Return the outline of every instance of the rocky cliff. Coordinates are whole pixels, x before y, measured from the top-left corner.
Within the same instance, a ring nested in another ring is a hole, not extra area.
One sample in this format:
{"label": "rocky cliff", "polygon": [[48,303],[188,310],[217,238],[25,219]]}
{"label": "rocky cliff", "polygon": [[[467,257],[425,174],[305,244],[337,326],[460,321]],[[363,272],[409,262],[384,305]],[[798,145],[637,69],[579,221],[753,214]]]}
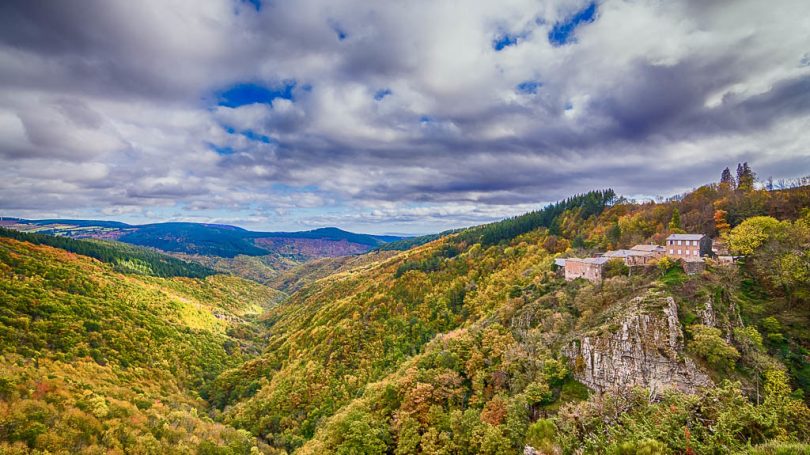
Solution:
{"label": "rocky cliff", "polygon": [[648,388],[653,395],[666,388],[673,388],[687,392],[694,392],[699,388],[712,385],[712,381],[683,353],[683,333],[678,316],[677,306],[672,297],[664,296],[652,292],[644,296],[637,297],[617,307],[607,321],[596,328],[580,331],[563,349],[563,354],[569,358],[575,377],[590,388],[599,392],[616,391],[636,386]]}

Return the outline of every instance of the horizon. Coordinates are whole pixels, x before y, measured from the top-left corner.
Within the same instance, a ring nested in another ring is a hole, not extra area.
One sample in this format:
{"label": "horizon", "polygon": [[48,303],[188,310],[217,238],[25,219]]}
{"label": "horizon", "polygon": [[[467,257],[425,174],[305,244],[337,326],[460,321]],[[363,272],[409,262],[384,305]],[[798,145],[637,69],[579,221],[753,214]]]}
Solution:
{"label": "horizon", "polygon": [[255,231],[302,231],[328,227],[375,235],[415,236],[488,223],[531,211],[569,196],[604,187],[636,200],[681,194],[718,179],[723,168],[747,161],[760,178],[799,178],[810,173],[810,31],[802,21],[810,15],[809,3],[789,0],[777,7],[755,1],[736,2],[732,7],[694,2],[550,1],[470,2],[462,11],[446,0],[402,6],[313,0],[292,3],[228,0],[127,3],[99,1],[80,4],[9,1],[0,5],[0,168],[0,212],[27,219],[87,219],[142,224],[185,222],[232,225]]}
{"label": "horizon", "polygon": [[[210,221],[197,221],[180,218],[172,218],[161,220],[138,221],[138,219],[124,221],[125,217],[116,217],[112,216],[95,218],[53,217],[28,218],[21,216],[0,214],[0,221],[5,218],[32,221],[52,220],[57,221],[86,221],[119,222],[133,226],[140,226],[153,224],[186,223],[230,226],[254,232],[300,232],[334,228],[348,232],[371,235],[382,236],[417,237],[427,235],[436,234],[450,230],[463,229],[499,221],[508,218],[525,214],[532,211],[539,210],[550,204],[559,202],[564,199],[536,204],[535,207],[523,212],[512,214],[482,222],[449,227],[436,231],[413,232],[357,231],[334,225],[324,225],[287,231],[270,227],[253,227],[214,220]],[[661,195],[628,197],[617,193],[617,199],[623,198],[630,203],[636,204],[649,202],[658,203],[663,203],[675,200],[704,186],[711,185],[718,182],[706,182],[701,185],[693,187],[685,191],[665,197]],[[803,175],[798,177],[773,179],[774,182],[782,181],[783,189],[806,185],[810,179],[810,175]],[[756,187],[764,189],[765,183],[761,178],[754,182]],[[585,192],[572,194],[566,197],[587,193]]]}

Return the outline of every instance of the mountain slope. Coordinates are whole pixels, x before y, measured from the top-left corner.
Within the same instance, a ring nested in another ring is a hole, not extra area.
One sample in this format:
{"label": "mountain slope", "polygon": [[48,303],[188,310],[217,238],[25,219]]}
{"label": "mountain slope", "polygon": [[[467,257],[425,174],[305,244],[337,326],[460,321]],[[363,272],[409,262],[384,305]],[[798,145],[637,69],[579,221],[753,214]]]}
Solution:
{"label": "mountain slope", "polygon": [[110,265],[63,250],[0,237],[0,363],[0,453],[26,453],[29,449],[54,453],[99,453],[105,450],[143,450],[162,453],[231,447],[244,454],[257,443],[250,435],[201,417],[206,405],[195,390],[217,375],[220,370],[238,365],[262,347],[256,315],[275,304],[279,293],[260,285],[234,277],[210,276],[204,279],[168,278],[118,274]]}
{"label": "mountain slope", "polygon": [[[627,277],[617,276],[599,284],[561,281],[550,268],[555,254],[580,254],[629,242],[659,240],[670,229],[702,229],[707,211],[714,230],[714,211],[719,207],[729,213],[764,213],[779,206],[783,217],[796,218],[809,199],[802,195],[785,204],[782,193],[732,192],[710,187],[662,204],[613,203],[607,191],[583,195],[529,215],[457,233],[355,270],[336,273],[301,288],[284,304],[267,313],[269,346],[263,355],[223,374],[206,390],[213,405],[223,408],[225,421],[249,430],[278,449],[338,453],[516,453],[527,443],[547,452],[648,453],[731,451],[780,439],[806,442],[810,431],[810,413],[791,386],[803,386],[806,368],[808,310],[806,299],[769,285],[747,268],[709,268],[705,274],[689,277],[670,261]],[[607,378],[604,387],[621,384],[615,377],[648,389],[643,397],[629,389],[605,398],[587,397],[588,365],[594,354],[569,348],[587,339],[600,356],[638,352],[636,365]],[[700,398],[681,392],[661,392],[649,378],[665,384],[676,378],[670,374],[692,375],[695,379],[686,391],[697,392],[717,405],[700,407]],[[639,326],[643,320],[661,327],[633,332],[636,344],[613,351],[611,340],[624,340],[622,328]],[[651,343],[663,334],[675,334],[672,343]],[[737,430],[715,432],[714,425],[738,425]],[[681,225],[671,222],[675,208],[683,215]],[[621,308],[632,309],[637,316],[629,320]],[[739,409],[749,413],[745,419],[734,421]],[[598,422],[610,422],[614,429],[605,432]],[[714,318],[702,320],[710,305]],[[631,415],[625,420],[618,419],[623,409]],[[652,356],[660,349],[669,350],[666,355]],[[798,220],[790,229],[804,229]]]}
{"label": "mountain slope", "polygon": [[40,245],[47,245],[97,259],[114,266],[118,271],[164,277],[180,276],[194,278],[203,278],[214,274],[214,271],[193,262],[188,262],[147,249],[128,245],[118,242],[103,241],[94,239],[82,240],[26,232],[22,232],[0,228],[0,236]]}
{"label": "mountain slope", "polygon": [[91,238],[115,240],[136,245],[154,248],[167,252],[232,258],[238,255],[259,256],[276,253],[300,260],[323,257],[339,256],[363,253],[382,244],[401,239],[395,236],[383,236],[352,233],[336,228],[324,228],[298,232],[256,232],[229,225],[177,222],[136,225],[114,222],[86,220],[39,220],[1,219],[0,225],[17,230],[78,238]]}
{"label": "mountain slope", "polygon": [[[0,452],[75,452],[288,453],[758,453],[806,453],[810,448],[810,411],[806,405],[810,380],[810,190],[768,191],[710,185],[670,201],[640,204],[615,198],[610,190],[583,194],[520,217],[457,232],[407,250],[319,260],[274,275],[256,272],[293,294],[281,304],[279,293],[235,277],[163,278],[140,274],[50,247],[0,237]],[[665,258],[646,268],[609,267],[603,282],[564,281],[553,268],[554,258],[587,255],[636,243],[661,241],[668,233],[684,231],[721,234],[723,247],[743,258],[736,264],[707,263],[704,271],[688,276],[677,262]],[[229,266],[252,267],[238,255]]]}
{"label": "mountain slope", "polygon": [[[484,248],[468,241],[475,235],[462,233],[411,250],[369,266],[355,274],[350,271],[334,274],[301,289],[284,305],[269,312],[269,346],[263,356],[221,376],[208,392],[213,403],[221,407],[228,405],[225,421],[247,428],[286,450],[294,449],[313,434],[320,421],[360,394],[366,384],[380,379],[394,371],[401,362],[418,353],[435,336],[485,317],[511,299],[513,290],[526,286],[543,286],[550,273],[552,256],[540,246],[547,232],[535,230],[519,241],[521,249],[505,244]],[[558,215],[546,217],[540,212],[529,216],[534,227],[536,217],[552,222]],[[581,211],[578,204],[593,199],[589,196],[578,199],[567,207]],[[595,192],[593,198],[603,209],[608,199]],[[495,223],[483,231],[494,237],[500,234]],[[509,232],[514,232],[515,220],[502,223]]]}

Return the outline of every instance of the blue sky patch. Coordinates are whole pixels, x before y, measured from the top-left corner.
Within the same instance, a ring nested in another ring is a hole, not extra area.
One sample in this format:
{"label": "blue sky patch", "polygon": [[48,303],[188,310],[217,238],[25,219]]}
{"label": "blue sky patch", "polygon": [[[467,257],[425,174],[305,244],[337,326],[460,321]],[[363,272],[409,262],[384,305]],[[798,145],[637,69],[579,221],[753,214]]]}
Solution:
{"label": "blue sky patch", "polygon": [[272,191],[284,194],[292,194],[308,192],[316,192],[320,190],[316,185],[312,185],[294,186],[282,183],[276,183],[271,184]]}
{"label": "blue sky patch", "polygon": [[595,20],[597,9],[596,3],[590,3],[589,5],[564,21],[555,23],[548,35],[549,41],[555,46],[561,46],[570,42],[573,40],[573,33],[578,26],[584,23],[589,23]]}
{"label": "blue sky patch", "polygon": [[500,51],[509,46],[513,46],[517,44],[518,39],[518,35],[511,35],[506,33],[496,38],[492,43],[492,46],[495,51]]}
{"label": "blue sky patch", "polygon": [[253,7],[257,10],[255,11],[260,11],[262,5],[261,0],[241,0],[244,2],[242,3],[247,3],[253,5]]}
{"label": "blue sky patch", "polygon": [[258,84],[250,83],[242,83],[231,86],[219,94],[219,106],[236,107],[257,103],[272,104],[273,100],[279,98],[293,100],[293,89],[296,85],[296,81],[285,81],[281,86],[270,88]]}
{"label": "blue sky patch", "polygon": [[251,130],[247,130],[240,133],[249,140],[267,143],[276,142],[268,136],[257,133]]}
{"label": "blue sky patch", "polygon": [[213,144],[209,144],[211,149],[221,156],[231,155],[234,153],[234,149],[232,147],[226,146],[220,146]]}
{"label": "blue sky patch", "polygon": [[377,101],[379,101],[388,96],[392,94],[391,90],[387,88],[383,89],[381,89],[376,92],[373,98]]}
{"label": "blue sky patch", "polygon": [[524,94],[536,94],[538,90],[542,85],[539,81],[528,80],[518,84],[516,87],[517,91]]}
{"label": "blue sky patch", "polygon": [[332,29],[336,34],[339,41],[344,41],[348,36],[347,32],[338,24],[335,22],[330,23]]}

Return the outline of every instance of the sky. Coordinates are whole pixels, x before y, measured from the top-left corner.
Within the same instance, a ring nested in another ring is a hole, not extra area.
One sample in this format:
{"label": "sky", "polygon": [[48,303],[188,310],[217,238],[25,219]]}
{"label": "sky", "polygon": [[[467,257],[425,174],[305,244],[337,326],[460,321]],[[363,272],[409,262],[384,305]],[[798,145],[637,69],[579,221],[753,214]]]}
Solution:
{"label": "sky", "polygon": [[810,1],[696,1],[464,0],[355,1],[347,0],[143,0],[5,1],[0,2],[0,214],[30,218],[91,218],[143,223],[177,220],[234,224],[255,230],[300,230],[333,225],[357,232],[419,234],[488,222],[525,212],[577,193],[608,187],[631,198],[670,196],[718,179],[722,169],[746,160],[760,177],[789,178],[810,175]]}

